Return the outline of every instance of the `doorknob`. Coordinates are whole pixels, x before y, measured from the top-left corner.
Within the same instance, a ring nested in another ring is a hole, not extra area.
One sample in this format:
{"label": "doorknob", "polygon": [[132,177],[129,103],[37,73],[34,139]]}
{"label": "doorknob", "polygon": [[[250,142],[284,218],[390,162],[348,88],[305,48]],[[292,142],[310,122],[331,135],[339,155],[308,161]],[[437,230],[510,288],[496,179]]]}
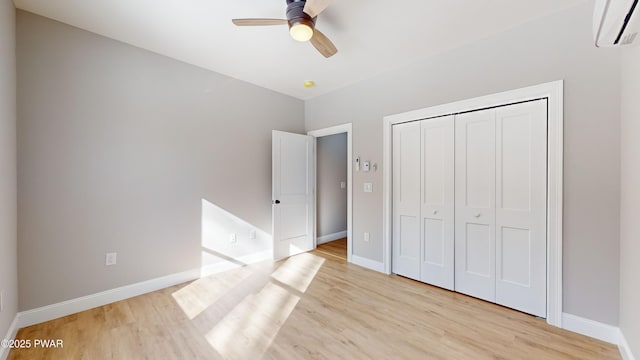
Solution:
{"label": "doorknob", "polygon": [[433,210],[433,215],[437,215],[438,214],[438,210]]}
{"label": "doorknob", "polygon": [[481,215],[481,213],[476,213],[474,216],[477,218],[479,218]]}
{"label": "doorknob", "polygon": [[280,204],[280,200],[275,200],[274,203],[276,204]]}

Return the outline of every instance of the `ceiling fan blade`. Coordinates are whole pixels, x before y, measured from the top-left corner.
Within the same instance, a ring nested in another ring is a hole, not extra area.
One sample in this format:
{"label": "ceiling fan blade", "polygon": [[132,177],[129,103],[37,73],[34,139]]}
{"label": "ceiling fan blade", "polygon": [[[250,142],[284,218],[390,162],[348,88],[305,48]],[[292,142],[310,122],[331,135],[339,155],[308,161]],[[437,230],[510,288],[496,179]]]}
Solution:
{"label": "ceiling fan blade", "polygon": [[304,7],[303,11],[307,14],[313,18],[320,14],[323,11],[331,4],[332,0],[307,0]]}
{"label": "ceiling fan blade", "polygon": [[280,25],[284,25],[288,24],[288,21],[284,19],[276,19],[254,18],[248,19],[232,19],[233,23],[238,26],[263,26]]}
{"label": "ceiling fan blade", "polygon": [[314,34],[310,41],[315,48],[324,56],[328,58],[336,54],[338,51],[334,44],[321,32],[317,29],[314,29]]}

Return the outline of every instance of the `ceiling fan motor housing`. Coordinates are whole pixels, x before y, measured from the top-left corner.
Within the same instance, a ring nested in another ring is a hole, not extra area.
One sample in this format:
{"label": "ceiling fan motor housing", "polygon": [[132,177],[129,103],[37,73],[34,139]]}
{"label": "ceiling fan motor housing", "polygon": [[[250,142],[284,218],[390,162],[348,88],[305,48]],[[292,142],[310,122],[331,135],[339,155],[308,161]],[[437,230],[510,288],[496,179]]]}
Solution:
{"label": "ceiling fan motor housing", "polygon": [[304,12],[306,1],[302,0],[287,0],[287,7],[286,14],[289,25],[290,28],[297,24],[303,24],[308,26],[312,29],[315,29],[315,24],[316,18],[312,18]]}

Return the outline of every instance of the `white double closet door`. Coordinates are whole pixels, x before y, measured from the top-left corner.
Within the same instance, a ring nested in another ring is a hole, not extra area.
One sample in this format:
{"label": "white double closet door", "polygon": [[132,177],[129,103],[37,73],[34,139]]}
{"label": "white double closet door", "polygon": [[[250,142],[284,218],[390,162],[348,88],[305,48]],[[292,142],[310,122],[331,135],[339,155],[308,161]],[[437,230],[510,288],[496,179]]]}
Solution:
{"label": "white double closet door", "polygon": [[393,126],[393,225],[392,272],[454,291],[454,117],[450,116],[426,121],[416,121]]}
{"label": "white double closet door", "polygon": [[541,317],[546,317],[546,193],[547,105],[545,99],[467,113],[394,125],[393,130],[393,248],[392,269],[394,273],[493,302]]}

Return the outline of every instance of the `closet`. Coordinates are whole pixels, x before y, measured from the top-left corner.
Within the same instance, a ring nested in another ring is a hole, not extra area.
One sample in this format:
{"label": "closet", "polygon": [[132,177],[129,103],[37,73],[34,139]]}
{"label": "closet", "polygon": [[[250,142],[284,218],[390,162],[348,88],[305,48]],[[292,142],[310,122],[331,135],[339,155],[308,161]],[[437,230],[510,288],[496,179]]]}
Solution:
{"label": "closet", "polygon": [[454,120],[452,116],[393,125],[393,250],[392,272],[454,291]]}
{"label": "closet", "polygon": [[393,155],[392,188],[392,269],[394,273],[542,317],[546,317],[546,191],[547,99],[538,100],[393,125],[392,151]]}

